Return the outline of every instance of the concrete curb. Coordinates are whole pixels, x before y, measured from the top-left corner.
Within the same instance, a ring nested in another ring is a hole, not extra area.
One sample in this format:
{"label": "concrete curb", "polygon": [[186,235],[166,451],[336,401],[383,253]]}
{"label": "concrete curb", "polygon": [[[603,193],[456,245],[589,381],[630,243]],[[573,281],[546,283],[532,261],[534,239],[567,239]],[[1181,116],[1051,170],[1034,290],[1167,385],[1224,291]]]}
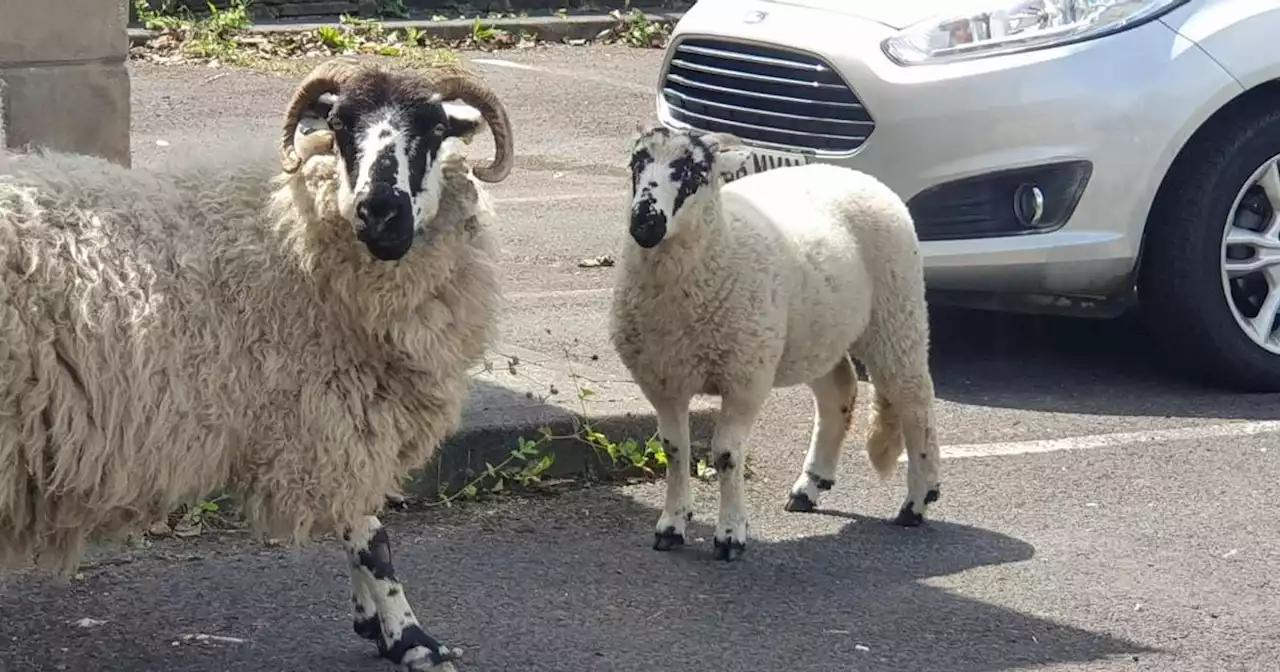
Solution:
{"label": "concrete curb", "polygon": [[[483,472],[486,462],[496,465],[506,459],[522,438],[532,441],[540,438],[544,426],[557,436],[572,436],[577,428],[576,422],[583,410],[576,394],[579,383],[594,393],[586,403],[586,415],[595,429],[617,443],[631,438],[642,443],[656,433],[656,420],[651,407],[619,363],[603,358],[594,362],[575,362],[572,367],[562,358],[504,343],[494,348],[495,372],[476,375],[460,431],[445,441],[432,462],[411,473],[404,487],[406,494],[434,498],[443,486],[451,493]],[[542,452],[553,455],[555,461],[545,478],[571,478],[640,475],[638,470],[619,471],[606,457],[584,443],[573,438],[553,440]],[[695,456],[709,451],[716,401],[696,398],[690,412],[691,437]],[[519,358],[519,375],[510,374],[500,360],[513,355]],[[548,397],[548,389],[557,391]]]}
{"label": "concrete curb", "polygon": [[[571,435],[575,430],[574,421],[567,416],[543,423],[525,422],[495,426],[469,425],[443,444],[433,463],[412,473],[403,486],[405,494],[434,500],[442,490],[453,493],[484,472],[487,464],[499,465],[518,446],[520,438],[537,440],[544,426],[557,436]],[[608,458],[578,440],[557,438],[542,448],[542,454],[555,456],[552,467],[543,475],[543,479],[597,479],[603,477],[616,478],[641,475],[639,470],[630,470],[611,465]],[[646,440],[656,431],[656,418],[651,414],[625,414],[590,417],[592,427],[618,443],[626,439]],[[708,437],[713,428],[714,416],[704,409],[690,414],[691,435]],[[695,458],[706,451],[706,440],[694,443]]]}
{"label": "concrete curb", "polygon": [[[609,14],[584,14],[563,17],[555,16],[520,17],[486,20],[481,21],[483,26],[513,33],[527,32],[537,35],[542,41],[559,41],[581,39],[593,39],[603,31],[617,26],[617,20]],[[454,19],[442,21],[418,20],[380,20],[381,25],[388,30],[414,28],[433,39],[457,40],[469,37],[473,33],[474,19]],[[245,30],[248,34],[261,36],[310,32],[325,26],[336,27],[340,25],[336,19],[329,22],[285,22],[255,25]],[[130,46],[144,46],[161,32],[140,28],[128,28]],[[683,16],[684,12],[642,11],[650,22],[675,23]]]}

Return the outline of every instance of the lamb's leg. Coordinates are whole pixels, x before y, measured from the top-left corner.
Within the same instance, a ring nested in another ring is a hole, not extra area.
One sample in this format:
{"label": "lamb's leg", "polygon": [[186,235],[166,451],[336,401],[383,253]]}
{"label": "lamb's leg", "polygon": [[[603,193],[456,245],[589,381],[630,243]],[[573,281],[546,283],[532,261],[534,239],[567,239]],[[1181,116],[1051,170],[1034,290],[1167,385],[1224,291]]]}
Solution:
{"label": "lamb's leg", "polygon": [[653,549],[665,551],[684,545],[686,527],[693,515],[693,500],[690,475],[691,445],[689,422],[689,399],[673,400],[657,400],[654,404],[658,422],[658,432],[668,459],[667,470],[665,478],[666,488],[664,508],[655,528]]}
{"label": "lamb's leg", "polygon": [[748,532],[748,517],[745,502],[744,470],[746,453],[746,440],[770,390],[763,385],[763,389],[746,392],[729,392],[722,396],[720,415],[712,438],[712,456],[720,489],[720,505],[716,531],[714,537],[714,557],[719,560],[732,561],[744,555]]}
{"label": "lamb's leg", "polygon": [[347,531],[343,536],[343,544],[349,561],[353,587],[353,606],[357,620],[361,615],[359,610],[372,611],[364,617],[374,619],[373,623],[356,621],[355,628],[362,636],[377,631],[378,653],[411,672],[453,672],[455,668],[451,662],[460,655],[460,651],[447,647],[426,633],[417,620],[404,594],[403,586],[395,576],[388,533],[376,516],[366,516],[361,527]]}
{"label": "lamb's leg", "polygon": [[879,375],[872,373],[878,396],[878,425],[887,428],[881,432],[890,435],[900,426],[907,456],[907,497],[893,522],[905,526],[919,526],[924,520],[928,506],[940,499],[940,452],[937,442],[933,411],[934,389],[930,374],[917,368],[914,372],[893,374],[887,372]]}
{"label": "lamb's leg", "polygon": [[816,509],[821,493],[831,489],[835,482],[835,474],[840,461],[844,441],[852,419],[858,392],[856,373],[850,359],[845,356],[830,372],[808,384],[814,396],[815,416],[810,445],[801,473],[793,485],[785,510],[795,512],[810,512]]}
{"label": "lamb's leg", "polygon": [[906,526],[917,526],[923,522],[928,506],[940,499],[940,471],[941,463],[933,412],[934,390],[930,374],[923,372],[898,386],[900,393],[894,403],[903,422],[903,431],[908,457],[908,495],[896,518],[898,524]]}

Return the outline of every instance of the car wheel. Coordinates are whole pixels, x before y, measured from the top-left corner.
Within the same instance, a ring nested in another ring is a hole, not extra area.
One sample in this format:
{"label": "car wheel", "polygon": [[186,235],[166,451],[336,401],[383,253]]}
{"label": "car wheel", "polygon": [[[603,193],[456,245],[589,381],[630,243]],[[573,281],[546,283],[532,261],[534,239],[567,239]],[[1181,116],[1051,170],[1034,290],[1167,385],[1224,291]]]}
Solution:
{"label": "car wheel", "polygon": [[1138,278],[1139,308],[1156,340],[1181,369],[1213,384],[1254,392],[1280,392],[1280,108],[1235,110],[1192,141],[1182,153],[1161,190],[1147,224],[1147,241]]}

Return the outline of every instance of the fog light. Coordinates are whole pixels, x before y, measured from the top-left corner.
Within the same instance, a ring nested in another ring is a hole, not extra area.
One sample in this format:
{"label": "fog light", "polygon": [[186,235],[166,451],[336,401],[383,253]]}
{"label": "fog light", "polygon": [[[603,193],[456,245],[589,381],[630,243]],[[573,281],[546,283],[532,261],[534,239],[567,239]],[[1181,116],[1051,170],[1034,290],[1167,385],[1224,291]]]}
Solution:
{"label": "fog light", "polygon": [[1045,203],[1043,193],[1037,185],[1022,183],[1015,189],[1013,197],[1013,208],[1015,216],[1020,224],[1028,228],[1036,228],[1042,224]]}
{"label": "fog light", "polygon": [[1092,173],[1091,163],[1083,160],[1070,160],[996,171],[967,177],[926,188],[907,201],[920,240],[943,240],[972,239],[996,236],[1037,235],[1055,230],[1066,224],[1080,199]]}

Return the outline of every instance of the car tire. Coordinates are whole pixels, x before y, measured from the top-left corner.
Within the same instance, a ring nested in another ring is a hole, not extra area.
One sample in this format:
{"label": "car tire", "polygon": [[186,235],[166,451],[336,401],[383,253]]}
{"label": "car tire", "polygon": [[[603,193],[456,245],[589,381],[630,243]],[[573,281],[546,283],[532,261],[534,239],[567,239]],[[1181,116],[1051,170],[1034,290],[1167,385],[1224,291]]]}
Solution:
{"label": "car tire", "polygon": [[1280,354],[1260,346],[1241,324],[1223,283],[1223,240],[1239,194],[1256,171],[1280,154],[1280,106],[1254,105],[1232,109],[1199,134],[1184,148],[1163,184],[1147,222],[1146,240],[1137,280],[1138,309],[1157,344],[1180,370],[1208,384],[1249,392],[1280,392]]}

